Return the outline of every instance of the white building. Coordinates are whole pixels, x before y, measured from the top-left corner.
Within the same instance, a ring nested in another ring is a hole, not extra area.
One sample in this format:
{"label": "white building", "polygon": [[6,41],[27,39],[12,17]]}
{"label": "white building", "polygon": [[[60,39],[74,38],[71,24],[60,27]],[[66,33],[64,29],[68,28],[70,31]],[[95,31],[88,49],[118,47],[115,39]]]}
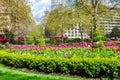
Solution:
{"label": "white building", "polygon": [[[120,13],[116,14],[116,17],[115,15],[113,20],[108,19],[107,21],[107,19],[103,19],[102,24],[103,26],[104,24],[107,33],[110,33],[114,27],[120,27],[120,14],[118,14]],[[81,38],[81,34],[79,31],[79,25],[77,24],[78,25],[74,25],[73,28],[71,28],[67,30],[64,32],[64,36],[67,36],[69,38]],[[50,8],[54,9],[58,7],[65,7],[67,4],[65,1],[61,0],[58,2],[56,1],[58,0],[51,0],[52,3],[52,7]],[[118,4],[117,8],[118,7],[120,6],[119,3],[120,5],[120,0],[116,0],[116,1],[110,4],[106,4],[109,2],[106,0],[105,4],[103,4],[107,6],[114,7],[112,6],[116,3]],[[82,36],[83,34],[83,38],[89,38],[89,35],[87,33],[83,33]],[[60,5],[56,7],[55,6],[55,5]],[[53,8],[54,5],[55,8]]]}
{"label": "white building", "polygon": [[116,27],[120,28],[120,14],[117,14],[116,17],[115,15],[113,20],[107,20],[103,22],[107,22],[104,24],[106,28],[106,30],[109,34],[115,26]]}
{"label": "white building", "polygon": [[[74,38],[81,38],[81,34],[79,30],[79,25],[77,24],[75,25],[71,28],[67,30],[64,32],[64,36],[67,36],[69,39]],[[82,33],[83,36],[83,40],[85,38],[89,38],[89,35],[86,33]]]}

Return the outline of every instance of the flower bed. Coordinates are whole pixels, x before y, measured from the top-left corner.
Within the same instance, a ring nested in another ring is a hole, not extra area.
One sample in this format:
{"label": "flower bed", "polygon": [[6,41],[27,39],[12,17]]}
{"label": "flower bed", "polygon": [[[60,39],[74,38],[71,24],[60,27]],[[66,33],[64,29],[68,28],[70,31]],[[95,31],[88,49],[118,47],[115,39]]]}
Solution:
{"label": "flower bed", "polygon": [[[114,42],[106,42],[99,47],[99,44],[97,43],[89,43],[83,42],[85,43],[72,43],[71,45],[65,44],[62,43],[57,46],[53,47],[48,45],[43,46],[29,45],[25,44],[27,45],[16,45],[10,46],[9,45],[8,50],[9,48],[8,52],[13,53],[20,54],[24,54],[28,53],[35,56],[54,57],[59,57],[70,58],[74,56],[77,56],[79,58],[93,58],[97,57],[102,58],[108,58],[115,57],[119,58],[120,56],[120,46],[115,44]],[[7,47],[4,44],[4,49],[7,49]]]}
{"label": "flower bed", "polygon": [[89,77],[102,77],[106,76],[115,77],[119,77],[120,75],[120,46],[115,44],[114,42],[106,42],[100,46],[98,47],[96,46],[100,43],[96,43],[90,42],[92,43],[88,43],[84,42],[86,43],[72,43],[71,45],[63,44],[59,44],[58,46],[54,47],[47,45],[43,46],[29,45],[14,45],[7,47],[5,45],[3,46],[5,50],[6,51],[0,51],[0,62],[10,66],[18,67],[23,68],[21,67],[26,67],[26,68],[44,72],[53,73],[51,72],[59,73],[72,74]]}
{"label": "flower bed", "polygon": [[21,68],[24,67],[31,69],[38,70],[36,71],[51,72],[73,74],[85,76],[90,77],[97,77],[104,76],[119,77],[120,75],[120,59],[116,58],[81,58],[73,57],[69,59],[67,58],[55,57],[49,58],[51,57],[39,57],[33,56],[29,54],[10,54],[6,52],[2,51],[1,53],[0,51],[0,62],[10,66],[19,67]]}

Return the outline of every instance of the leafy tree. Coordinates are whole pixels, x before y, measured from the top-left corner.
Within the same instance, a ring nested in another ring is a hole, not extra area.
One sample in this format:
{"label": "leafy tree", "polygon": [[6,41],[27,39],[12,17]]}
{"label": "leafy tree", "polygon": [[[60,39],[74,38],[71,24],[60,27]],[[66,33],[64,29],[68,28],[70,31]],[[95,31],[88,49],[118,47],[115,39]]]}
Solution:
{"label": "leafy tree", "polygon": [[50,13],[48,17],[47,16],[46,30],[49,31],[51,36],[55,36],[61,34],[63,35],[63,32],[71,26],[71,21],[69,15],[69,11],[65,9],[58,9],[54,10],[51,12]]}
{"label": "leafy tree", "polygon": [[[89,18],[84,20],[88,20],[89,19],[91,22],[92,26],[90,26],[91,28],[91,35],[93,35],[94,30],[95,30],[99,27],[104,26],[104,20],[110,19],[111,20],[114,18],[112,16],[116,15],[113,13],[117,13],[115,12],[120,10],[116,7],[117,3],[113,3],[116,1],[114,0],[105,0],[107,1],[103,0],[75,0],[74,6],[75,6],[79,7],[76,9],[79,10],[81,8],[84,12],[84,14],[89,14],[87,15],[91,17]],[[80,14],[82,13],[77,13]]]}
{"label": "leafy tree", "polygon": [[30,28],[30,32],[29,32],[27,37],[31,38],[36,37],[40,37],[42,34],[42,29],[39,25],[35,25],[37,26],[34,26]]}
{"label": "leafy tree", "polygon": [[19,31],[18,32],[21,30],[21,31],[26,29],[26,32],[28,27],[28,26],[32,25],[33,21],[31,17],[30,18],[31,12],[31,10],[29,5],[27,4],[29,3],[28,0],[1,0],[0,2],[2,3],[1,6],[4,7],[4,12],[0,15],[6,16],[4,15],[9,16],[9,20],[7,17],[6,21],[5,19],[6,23],[3,21],[4,22],[3,25],[4,26],[8,26],[4,28],[6,28],[10,31],[13,32],[18,31],[16,29],[17,27]]}
{"label": "leafy tree", "polygon": [[120,37],[120,29],[118,27],[114,27],[112,30],[111,34],[110,32],[111,37]]}
{"label": "leafy tree", "polygon": [[90,19],[91,15],[85,13],[87,12],[83,10],[81,4],[77,4],[75,1],[75,6],[73,7],[72,16],[72,20],[73,24],[72,22],[73,26],[75,24],[79,24],[79,30],[81,34],[81,38],[83,41],[83,33],[89,33],[89,31],[88,31],[90,27],[91,26],[92,26]]}
{"label": "leafy tree", "polygon": [[111,6],[114,6],[114,9],[116,4],[112,2],[116,1],[114,0],[106,0],[108,1],[100,0],[76,0],[76,4],[77,6],[81,5],[83,9],[84,10],[89,14],[91,15],[91,18],[93,22],[94,31],[97,27],[98,26],[100,25],[96,23],[98,23],[98,20],[104,20],[100,18],[109,18],[110,20],[111,16],[112,14],[113,16],[113,10],[112,12],[113,8],[109,7],[111,3]]}

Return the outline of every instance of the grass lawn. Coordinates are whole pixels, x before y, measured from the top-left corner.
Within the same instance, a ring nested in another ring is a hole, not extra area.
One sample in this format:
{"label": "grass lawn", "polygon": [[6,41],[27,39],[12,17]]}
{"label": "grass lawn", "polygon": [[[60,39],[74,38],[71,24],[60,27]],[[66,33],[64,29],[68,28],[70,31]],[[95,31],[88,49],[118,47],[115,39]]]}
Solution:
{"label": "grass lawn", "polygon": [[[49,75],[37,74],[27,73],[21,72],[17,70],[12,70],[4,67],[4,65],[0,64],[0,80],[89,80],[91,79],[81,78],[69,78],[65,77],[53,76]],[[91,80],[93,80],[92,78]]]}

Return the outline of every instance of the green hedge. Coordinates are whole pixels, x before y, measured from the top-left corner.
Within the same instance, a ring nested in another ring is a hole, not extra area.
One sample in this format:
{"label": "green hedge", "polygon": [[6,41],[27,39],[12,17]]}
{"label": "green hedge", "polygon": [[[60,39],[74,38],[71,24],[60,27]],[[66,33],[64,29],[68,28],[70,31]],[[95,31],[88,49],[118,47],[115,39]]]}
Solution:
{"label": "green hedge", "polygon": [[92,59],[88,58],[78,59],[77,57],[73,57],[69,59],[65,58],[55,57],[51,58],[47,57],[48,58],[43,57],[39,57],[33,56],[29,54],[12,54],[2,51],[0,53],[0,63],[1,63],[5,64],[9,66],[18,67],[20,68],[25,67],[29,69],[33,69],[39,71],[41,71],[49,73],[55,72],[57,73],[72,74],[88,77],[107,77],[105,76],[114,77],[119,77],[120,75],[120,59],[118,58],[94,58]]}
{"label": "green hedge", "polygon": [[[61,43],[65,43],[70,44],[74,42],[77,42],[78,43],[82,41],[80,38],[73,38],[75,39],[70,39],[62,41],[63,40],[55,40],[57,41],[52,40],[45,42],[49,44],[54,44],[54,41],[56,45],[57,45]],[[89,39],[83,39],[83,41],[88,42],[92,41]]]}
{"label": "green hedge", "polygon": [[23,45],[27,44],[31,45],[32,44],[38,44],[40,42],[37,40],[35,41],[31,40],[27,40],[29,41],[24,42],[26,41],[20,41],[19,44]]}

